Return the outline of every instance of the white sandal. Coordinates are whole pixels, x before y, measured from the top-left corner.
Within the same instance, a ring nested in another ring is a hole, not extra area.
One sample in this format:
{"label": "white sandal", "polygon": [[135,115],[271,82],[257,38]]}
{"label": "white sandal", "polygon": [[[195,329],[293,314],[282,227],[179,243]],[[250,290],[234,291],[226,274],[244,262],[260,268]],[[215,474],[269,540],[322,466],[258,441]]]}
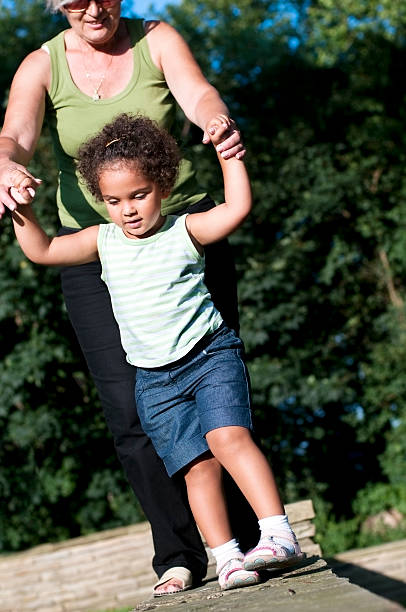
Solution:
{"label": "white sandal", "polygon": [[[192,574],[190,570],[184,567],[178,566],[168,568],[160,578],[158,582],[154,585],[153,590],[153,597],[160,597],[168,595],[173,595],[189,589],[192,587]],[[182,585],[182,587],[177,588],[177,590],[169,592],[161,592],[163,593],[156,592],[156,588],[164,584],[172,579],[174,578],[180,581]]]}
{"label": "white sandal", "polygon": [[247,552],[244,559],[244,567],[248,570],[268,570],[288,568],[297,564],[307,556],[302,552],[300,546],[293,532],[287,536],[286,533],[275,533],[271,535],[262,536],[258,542],[257,546]]}
{"label": "white sandal", "polygon": [[218,572],[218,580],[221,590],[226,590],[248,586],[259,583],[260,579],[259,574],[255,571],[248,571],[244,569],[244,562],[243,555],[239,558],[232,558],[224,564]]}

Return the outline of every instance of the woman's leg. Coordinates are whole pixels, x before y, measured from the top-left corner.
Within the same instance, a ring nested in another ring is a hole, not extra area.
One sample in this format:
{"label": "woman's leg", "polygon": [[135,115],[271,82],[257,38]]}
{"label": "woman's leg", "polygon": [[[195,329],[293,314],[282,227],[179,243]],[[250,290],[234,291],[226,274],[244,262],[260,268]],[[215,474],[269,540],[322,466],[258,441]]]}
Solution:
{"label": "woman's leg", "polygon": [[63,269],[61,274],[64,294],[70,318],[98,391],[108,426],[113,436],[117,453],[130,483],[151,525],[155,550],[153,566],[159,577],[170,567],[183,566],[191,570],[195,579],[200,580],[206,573],[207,557],[187,502],[187,498],[183,478],[170,480],[150,441],[141,429],[135,405],[134,392],[135,369],[127,363],[121,344],[118,328],[112,313],[108,291],[100,276],[101,271],[98,261],[90,264]]}

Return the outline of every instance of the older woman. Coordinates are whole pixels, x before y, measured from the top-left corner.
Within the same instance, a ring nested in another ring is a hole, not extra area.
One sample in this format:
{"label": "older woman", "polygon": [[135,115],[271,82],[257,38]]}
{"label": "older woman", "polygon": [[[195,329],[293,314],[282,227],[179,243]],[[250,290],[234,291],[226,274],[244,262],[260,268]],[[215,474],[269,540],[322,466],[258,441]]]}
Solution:
{"label": "older woman", "polygon": [[[84,227],[109,220],[105,207],[95,201],[78,181],[75,160],[80,145],[115,116],[123,112],[143,113],[174,133],[176,101],[190,120],[204,131],[203,142],[209,142],[215,116],[229,113],[216,90],[206,80],[184,40],[171,26],[164,22],[122,19],[120,0],[48,0],[49,7],[62,12],[70,27],[26,57],[16,72],[11,88],[3,129],[0,135],[0,215],[15,208],[11,187],[17,188],[19,201],[31,201],[39,182],[26,168],[35,150],[45,115],[50,127],[60,173],[56,200],[63,233],[73,232]],[[190,586],[193,577],[197,581],[205,575],[207,559],[180,484],[169,479],[149,440],[140,428],[133,396],[135,370],[126,362],[107,290],[100,278],[99,263],[62,270],[62,287],[70,318],[98,391],[120,461],[152,527],[155,549],[153,565],[160,579],[155,588],[156,595],[176,592]],[[207,253],[207,280],[214,300],[229,325],[238,326],[233,267],[226,244],[216,244]],[[164,204],[163,213],[179,214],[197,212],[212,207],[215,203],[198,187],[191,162],[185,156],[176,187]],[[245,155],[239,132],[232,123],[232,129],[220,125],[222,141],[219,146],[224,157]]]}

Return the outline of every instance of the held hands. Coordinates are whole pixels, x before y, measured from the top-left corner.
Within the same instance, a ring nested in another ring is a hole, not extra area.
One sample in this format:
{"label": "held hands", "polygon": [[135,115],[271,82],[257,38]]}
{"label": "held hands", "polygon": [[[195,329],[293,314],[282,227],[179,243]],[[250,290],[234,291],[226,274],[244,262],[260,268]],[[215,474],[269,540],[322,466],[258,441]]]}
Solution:
{"label": "held hands", "polygon": [[205,144],[212,142],[215,147],[217,152],[225,159],[233,157],[241,160],[245,155],[246,151],[242,142],[240,132],[237,128],[233,119],[223,114],[219,114],[209,120],[206,126],[202,142]]}
{"label": "held hands", "polygon": [[0,168],[0,218],[3,216],[7,208],[12,211],[16,209],[17,204],[29,204],[34,198],[36,189],[42,181],[33,176],[21,165],[10,161],[6,166]]}

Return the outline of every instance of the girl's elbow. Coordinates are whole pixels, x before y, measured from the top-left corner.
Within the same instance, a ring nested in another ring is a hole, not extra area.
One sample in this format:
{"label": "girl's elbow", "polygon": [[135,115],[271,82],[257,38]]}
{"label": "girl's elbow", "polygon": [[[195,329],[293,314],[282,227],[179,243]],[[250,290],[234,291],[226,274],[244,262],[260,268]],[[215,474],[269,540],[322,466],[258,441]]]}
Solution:
{"label": "girl's elbow", "polygon": [[245,221],[247,218],[249,213],[244,211],[240,211],[238,215],[235,215],[232,222],[231,227],[230,233],[232,233],[238,229]]}
{"label": "girl's elbow", "polygon": [[251,212],[252,208],[251,204],[250,206],[247,206],[241,213],[241,223],[243,223],[249,216]]}
{"label": "girl's elbow", "polygon": [[40,253],[33,253],[24,251],[25,254],[28,259],[33,263],[39,265],[49,265],[49,262],[44,254]]}

